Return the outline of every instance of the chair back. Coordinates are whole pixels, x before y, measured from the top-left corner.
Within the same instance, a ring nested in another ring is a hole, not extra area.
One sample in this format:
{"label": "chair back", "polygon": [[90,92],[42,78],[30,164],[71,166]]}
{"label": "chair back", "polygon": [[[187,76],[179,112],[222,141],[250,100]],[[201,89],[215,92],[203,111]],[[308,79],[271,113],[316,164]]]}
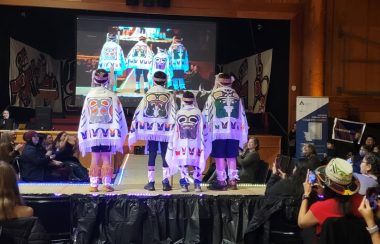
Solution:
{"label": "chair back", "polygon": [[368,232],[365,227],[366,225],[363,219],[355,217],[342,217],[340,218],[330,218],[325,221],[323,225],[319,240],[319,243],[328,244],[338,243],[351,244],[358,244],[356,243],[367,244],[365,243],[372,244],[371,238]]}

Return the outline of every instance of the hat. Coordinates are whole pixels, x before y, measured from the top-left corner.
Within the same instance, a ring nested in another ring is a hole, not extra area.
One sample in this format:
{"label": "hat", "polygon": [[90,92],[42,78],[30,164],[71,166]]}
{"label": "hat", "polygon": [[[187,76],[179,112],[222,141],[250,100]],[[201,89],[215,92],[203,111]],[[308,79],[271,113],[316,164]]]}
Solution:
{"label": "hat", "polygon": [[345,160],[340,158],[334,158],[325,166],[321,166],[316,169],[315,172],[320,181],[325,185],[335,192],[341,195],[352,195],[359,191],[360,185],[359,181],[353,175],[353,170],[352,165]]}
{"label": "hat", "polygon": [[25,132],[23,136],[23,140],[27,142],[32,140],[32,137],[37,136],[38,136],[38,133],[35,131],[28,131],[26,132]]}
{"label": "hat", "polygon": [[95,72],[93,79],[93,82],[96,84],[100,85],[108,83],[109,79],[108,72],[106,70],[102,69],[97,69]]}
{"label": "hat", "polygon": [[141,35],[139,38],[140,41],[145,41],[147,38],[145,36]]}

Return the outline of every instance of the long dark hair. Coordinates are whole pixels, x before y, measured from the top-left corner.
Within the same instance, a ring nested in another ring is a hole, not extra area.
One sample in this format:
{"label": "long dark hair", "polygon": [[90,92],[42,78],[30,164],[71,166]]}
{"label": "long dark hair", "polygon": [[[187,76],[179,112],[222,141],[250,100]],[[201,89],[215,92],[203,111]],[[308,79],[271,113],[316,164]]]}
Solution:
{"label": "long dark hair", "polygon": [[296,187],[295,194],[301,196],[303,193],[303,183],[305,180],[308,170],[310,164],[309,160],[303,158],[299,159],[292,158],[290,164],[290,168],[295,168],[294,172],[292,173],[288,179],[289,183],[300,187]]}
{"label": "long dark hair", "polygon": [[324,191],[324,198],[325,200],[330,199],[332,198],[337,200],[338,201],[339,209],[342,215],[345,216],[352,216],[353,214],[352,196],[344,195],[337,193],[329,188],[330,187],[325,186]]}
{"label": "long dark hair", "polygon": [[0,211],[2,214],[4,219],[8,219],[13,217],[15,207],[19,205],[23,205],[23,203],[17,183],[17,179],[16,174],[14,170],[10,164],[0,160]]}

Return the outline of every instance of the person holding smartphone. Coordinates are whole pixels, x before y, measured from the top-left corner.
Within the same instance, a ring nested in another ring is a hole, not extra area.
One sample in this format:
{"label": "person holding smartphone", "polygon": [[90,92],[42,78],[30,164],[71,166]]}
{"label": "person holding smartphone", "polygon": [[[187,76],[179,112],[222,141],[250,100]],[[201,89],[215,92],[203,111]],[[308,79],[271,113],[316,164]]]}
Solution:
{"label": "person holding smartphone", "polygon": [[273,162],[272,174],[266,186],[265,196],[293,196],[299,198],[301,198],[303,191],[302,183],[303,183],[308,171],[309,161],[305,159],[301,159],[294,161],[295,165],[293,171],[291,175],[287,175],[280,169],[278,167],[279,164]]}
{"label": "person holding smartphone", "polygon": [[366,196],[364,196],[358,210],[364,219],[367,225],[366,229],[369,233],[371,235],[371,239],[373,244],[380,244],[380,237],[379,228],[376,222],[380,219],[380,187],[371,187],[373,188],[368,188]]}
{"label": "person holding smartphone", "polygon": [[[352,206],[357,203],[353,199],[353,195],[359,191],[360,185],[359,181],[353,177],[353,171],[352,166],[343,159],[339,158],[333,158],[327,165],[318,167],[314,172],[316,176],[316,180],[314,184],[311,180],[313,179],[311,171],[309,171],[305,181],[303,184],[304,192],[298,218],[298,224],[300,228],[316,227],[316,234],[319,235],[326,219],[333,217],[356,216],[361,216],[356,208]],[[316,187],[318,194],[323,196],[321,201],[314,202],[309,208],[308,203],[312,191],[312,187]]]}

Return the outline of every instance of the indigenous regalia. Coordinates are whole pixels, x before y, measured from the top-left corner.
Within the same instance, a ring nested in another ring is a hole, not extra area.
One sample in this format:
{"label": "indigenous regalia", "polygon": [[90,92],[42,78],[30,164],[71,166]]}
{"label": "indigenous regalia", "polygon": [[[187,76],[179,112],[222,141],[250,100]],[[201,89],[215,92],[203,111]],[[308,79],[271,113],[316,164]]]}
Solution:
{"label": "indigenous regalia", "polygon": [[140,88],[140,78],[141,74],[143,74],[144,80],[144,89],[148,89],[148,78],[147,78],[149,70],[151,70],[153,59],[154,54],[152,50],[150,48],[145,41],[147,39],[144,37],[140,37],[140,39],[132,48],[128,54],[127,57],[128,68],[131,68],[135,70],[136,84],[136,92],[139,92]]}
{"label": "indigenous regalia", "polygon": [[91,152],[91,147],[101,145],[110,145],[112,153],[120,152],[123,153],[123,147],[125,138],[128,132],[127,126],[122,106],[116,94],[103,87],[93,87],[86,97],[84,102],[79,126],[78,130],[79,148],[83,157],[86,153]]}
{"label": "indigenous regalia", "polygon": [[150,77],[149,82],[151,88],[153,85],[153,75],[155,72],[160,71],[164,72],[167,76],[168,86],[169,84],[170,87],[172,74],[171,73],[169,57],[166,49],[162,49],[158,47],[157,48],[157,53],[153,58],[153,63],[152,68],[150,73],[149,71]]}
{"label": "indigenous regalia", "polygon": [[[187,50],[183,44],[179,42],[173,42],[169,48],[168,51],[169,56],[170,60],[171,68],[173,72],[172,82],[174,90],[179,90],[177,89],[183,90],[185,89],[184,74],[185,72],[189,70],[189,62]],[[169,88],[172,84],[168,84]],[[178,39],[173,39],[176,40]]]}
{"label": "indigenous regalia", "polygon": [[113,41],[108,41],[103,45],[99,59],[98,69],[103,69],[107,71],[108,72],[110,72],[112,67],[114,68],[115,75],[118,76],[122,75],[124,71],[127,67],[125,62],[124,55],[123,51],[119,44]]}
{"label": "indigenous regalia", "polygon": [[200,184],[201,180],[201,175],[205,168],[207,158],[211,152],[211,140],[206,123],[201,112],[197,106],[193,104],[183,104],[182,108],[177,112],[173,134],[169,143],[166,155],[166,159],[171,170],[171,174],[175,174],[179,168],[181,171],[181,176],[180,185],[187,191],[188,180],[189,178],[187,168],[187,166],[193,166],[193,176],[195,185],[195,189],[197,189],[197,184]]}
{"label": "indigenous regalia", "polygon": [[209,96],[204,108],[203,113],[209,126],[210,131],[212,131],[212,151],[211,156],[215,158],[216,164],[216,170],[217,180],[208,188],[215,190],[226,190],[228,186],[226,181],[227,177],[225,170],[227,160],[229,185],[233,189],[237,189],[238,172],[236,168],[236,158],[238,155],[239,147],[242,148],[247,141],[248,135],[248,126],[244,108],[240,99],[235,90],[230,87],[233,81],[233,78],[226,74],[218,74],[216,77],[215,87]]}
{"label": "indigenous regalia", "polygon": [[[157,154],[159,144],[161,148],[161,156],[163,160],[163,190],[166,191],[172,190],[168,179],[170,176],[170,171],[166,162],[165,157],[168,142],[170,138],[175,122],[176,106],[174,97],[168,90],[163,87],[166,81],[166,76],[164,72],[159,71],[154,74],[154,81],[156,85],[149,89],[141,101],[135,112],[132,122],[128,141],[131,147],[137,140],[146,140],[149,152],[148,167],[148,184],[143,188],[151,191],[155,189],[154,185],[155,181],[155,159]],[[159,79],[155,76],[158,74],[160,76],[165,77],[165,79]],[[157,80],[165,81],[158,85]]]}
{"label": "indigenous regalia", "polygon": [[[87,153],[91,151],[91,164],[89,172],[90,180],[90,192],[98,192],[98,185],[99,177],[102,176],[103,189],[108,192],[114,190],[111,184],[113,173],[113,166],[110,157],[112,153],[119,152],[123,153],[123,147],[125,138],[128,132],[127,126],[122,106],[116,94],[110,91],[105,87],[109,83],[108,78],[108,74],[105,70],[101,69],[96,71],[93,79],[93,83],[99,86],[93,87],[87,95],[84,102],[78,130],[78,134],[79,148],[83,156]],[[102,165],[100,169],[100,158],[102,161]]]}

